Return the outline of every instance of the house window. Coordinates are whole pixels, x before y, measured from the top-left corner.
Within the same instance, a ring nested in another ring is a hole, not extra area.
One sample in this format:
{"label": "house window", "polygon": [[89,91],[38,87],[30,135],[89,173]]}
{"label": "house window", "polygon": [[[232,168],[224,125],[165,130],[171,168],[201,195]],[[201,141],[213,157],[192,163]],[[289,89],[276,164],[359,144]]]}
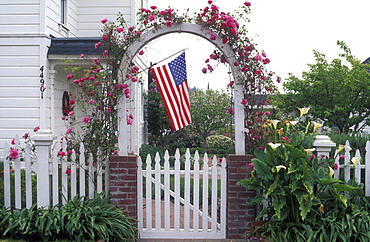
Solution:
{"label": "house window", "polygon": [[66,24],[67,20],[67,0],[61,0],[60,5],[61,12],[60,14],[61,18],[60,20],[62,24]]}

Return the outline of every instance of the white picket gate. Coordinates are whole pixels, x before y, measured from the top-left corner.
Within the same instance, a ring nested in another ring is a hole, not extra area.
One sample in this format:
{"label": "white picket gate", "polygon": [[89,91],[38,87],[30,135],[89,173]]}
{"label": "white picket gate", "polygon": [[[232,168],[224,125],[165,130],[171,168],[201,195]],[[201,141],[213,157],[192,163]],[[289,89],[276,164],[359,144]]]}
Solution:
{"label": "white picket gate", "polygon": [[[151,158],[148,154],[146,161],[146,168],[142,169],[142,162],[139,156],[138,161],[138,226],[140,238],[155,238],[160,239],[171,238],[194,239],[224,239],[226,235],[226,159],[222,158],[222,162],[218,162],[217,158],[213,157],[211,166],[208,166],[208,161],[207,154],[204,155],[203,166],[199,164],[200,160],[198,152],[195,152],[193,166],[191,169],[191,158],[189,150],[186,151],[184,169],[181,169],[180,154],[176,149],[174,167],[170,167],[170,157],[167,150],[165,153],[163,167],[161,167],[161,159],[157,152],[153,170]],[[183,198],[180,194],[184,194]],[[191,200],[191,193],[193,196]]]}
{"label": "white picket gate", "polygon": [[[48,193],[48,205],[54,205],[61,202],[65,203],[67,199],[72,199],[77,195],[89,198],[94,198],[95,192],[100,193],[104,191],[109,191],[109,162],[93,162],[90,154],[89,159],[85,161],[85,153],[84,146],[81,142],[80,149],[80,155],[78,159],[74,150],[71,156],[71,160],[67,160],[67,156],[58,156],[58,152],[61,148],[65,153],[67,148],[65,140],[54,147],[53,154],[48,154],[48,167],[42,167],[38,164],[36,159],[32,158],[29,143],[24,147],[20,146],[18,134],[15,139],[15,144],[11,147],[22,152],[23,157],[20,156],[16,159],[9,159],[9,157],[4,157],[4,168],[3,173],[4,187],[0,187],[4,192],[4,201],[0,201],[0,205],[4,202],[5,207],[9,207],[13,204],[15,208],[23,208],[24,203],[26,208],[30,208],[36,202],[36,198],[32,191],[37,188],[37,196],[43,196]],[[44,191],[38,188],[34,178],[40,179],[40,173],[49,173],[49,180],[44,182],[50,182],[50,191]],[[9,144],[5,143],[5,152],[10,150]],[[22,172],[24,172],[25,181],[22,186]]]}

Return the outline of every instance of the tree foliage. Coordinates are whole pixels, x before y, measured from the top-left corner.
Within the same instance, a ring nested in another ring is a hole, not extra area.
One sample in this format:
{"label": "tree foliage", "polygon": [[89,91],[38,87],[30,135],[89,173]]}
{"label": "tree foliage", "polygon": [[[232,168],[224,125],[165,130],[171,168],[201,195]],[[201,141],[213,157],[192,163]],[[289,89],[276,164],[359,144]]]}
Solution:
{"label": "tree foliage", "polygon": [[153,85],[148,92],[147,97],[148,101],[147,112],[147,119],[149,135],[149,143],[156,145],[163,151],[174,143],[179,149],[179,146],[188,148],[199,147],[199,140],[204,151],[206,150],[206,138],[229,125],[231,127],[232,115],[227,113],[227,110],[231,103],[230,98],[227,93],[218,91],[210,90],[205,91],[194,89],[189,92],[190,98],[192,124],[175,132],[172,130],[171,125],[164,106],[159,93]]}
{"label": "tree foliage", "polygon": [[206,138],[212,134],[212,132],[216,131],[225,127],[226,126],[231,125],[232,118],[231,114],[227,113],[228,108],[231,103],[230,98],[227,93],[223,92],[216,91],[209,89],[204,92],[200,90],[194,90],[190,92],[191,114],[192,119],[192,123],[189,128],[193,129],[197,133],[202,137],[202,147],[205,152],[206,150]]}
{"label": "tree foliage", "polygon": [[[342,132],[348,132],[350,128],[356,131],[362,130],[366,124],[370,124],[370,80],[369,65],[362,63],[352,55],[350,50],[344,42],[338,40],[337,44],[344,52],[330,63],[326,60],[325,55],[315,50],[313,51],[316,62],[315,64],[308,64],[310,70],[302,72],[302,79],[290,74],[288,81],[283,86],[285,93],[276,95],[273,99],[273,104],[285,111],[291,112],[297,109],[297,107],[311,107],[310,113],[314,119],[321,120],[325,122],[328,127],[336,127]],[[342,61],[343,59],[349,63],[348,67]]]}

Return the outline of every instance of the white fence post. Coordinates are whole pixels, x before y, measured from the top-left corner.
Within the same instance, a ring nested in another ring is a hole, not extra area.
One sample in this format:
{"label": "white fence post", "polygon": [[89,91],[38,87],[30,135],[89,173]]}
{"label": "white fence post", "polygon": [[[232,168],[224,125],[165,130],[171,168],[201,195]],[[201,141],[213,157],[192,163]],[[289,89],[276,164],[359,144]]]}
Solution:
{"label": "white fence post", "polygon": [[36,169],[37,177],[37,206],[40,207],[48,206],[50,203],[50,189],[49,162],[51,146],[55,137],[53,137],[51,130],[44,130],[40,129],[35,135],[33,139],[37,148],[37,165]]}
{"label": "white fence post", "polygon": [[332,142],[329,136],[325,135],[318,135],[315,138],[315,142],[314,140],[313,145],[316,149],[318,158],[324,156],[330,157],[329,156],[329,154],[331,150],[331,148],[336,146],[336,144]]}

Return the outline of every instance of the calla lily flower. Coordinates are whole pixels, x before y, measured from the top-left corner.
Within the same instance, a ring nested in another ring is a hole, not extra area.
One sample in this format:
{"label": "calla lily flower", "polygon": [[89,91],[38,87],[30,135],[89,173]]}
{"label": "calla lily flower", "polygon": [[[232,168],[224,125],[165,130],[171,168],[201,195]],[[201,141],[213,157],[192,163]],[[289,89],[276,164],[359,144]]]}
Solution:
{"label": "calla lily flower", "polygon": [[283,128],[279,129],[277,129],[276,132],[280,135],[284,134],[283,133]]}
{"label": "calla lily flower", "polygon": [[353,157],[351,160],[351,161],[356,168],[357,162],[361,163],[360,162],[360,159],[362,158],[359,157]]}
{"label": "calla lily flower", "polygon": [[307,154],[308,157],[314,150],[315,152],[315,148],[310,148],[312,149],[304,149],[304,150]]}
{"label": "calla lily flower", "polygon": [[275,144],[271,142],[267,144],[271,146],[273,150],[276,150],[277,146],[278,147],[282,145],[279,143]]}
{"label": "calla lily flower", "polygon": [[264,124],[263,125],[264,129],[265,128],[268,126],[272,127],[271,126],[271,121],[270,120],[266,120]]}
{"label": "calla lily flower", "polygon": [[283,165],[280,165],[276,166],[276,170],[278,173],[281,169],[285,169],[287,168]]}
{"label": "calla lily flower", "polygon": [[330,177],[333,177],[334,173],[334,172],[333,168],[329,166],[329,173]]}
{"label": "calla lily flower", "polygon": [[311,108],[298,108],[300,112],[300,117],[301,117],[305,114],[307,114],[310,109]]}
{"label": "calla lily flower", "polygon": [[275,130],[276,128],[277,130],[277,124],[281,121],[277,120],[272,120],[270,121],[273,125]]}
{"label": "calla lily flower", "polygon": [[337,151],[337,153],[339,153],[345,148],[349,149],[347,150],[352,150],[352,148],[348,146],[344,145],[339,145],[339,147]]}
{"label": "calla lily flower", "polygon": [[306,127],[305,133],[307,134],[310,126],[311,125],[311,121],[310,123],[309,121]]}
{"label": "calla lily flower", "polygon": [[299,122],[297,121],[289,121],[290,124],[294,126],[295,125]]}
{"label": "calla lily flower", "polygon": [[319,128],[323,126],[323,124],[321,123],[313,122],[314,128],[313,132],[314,130],[314,132]]}

